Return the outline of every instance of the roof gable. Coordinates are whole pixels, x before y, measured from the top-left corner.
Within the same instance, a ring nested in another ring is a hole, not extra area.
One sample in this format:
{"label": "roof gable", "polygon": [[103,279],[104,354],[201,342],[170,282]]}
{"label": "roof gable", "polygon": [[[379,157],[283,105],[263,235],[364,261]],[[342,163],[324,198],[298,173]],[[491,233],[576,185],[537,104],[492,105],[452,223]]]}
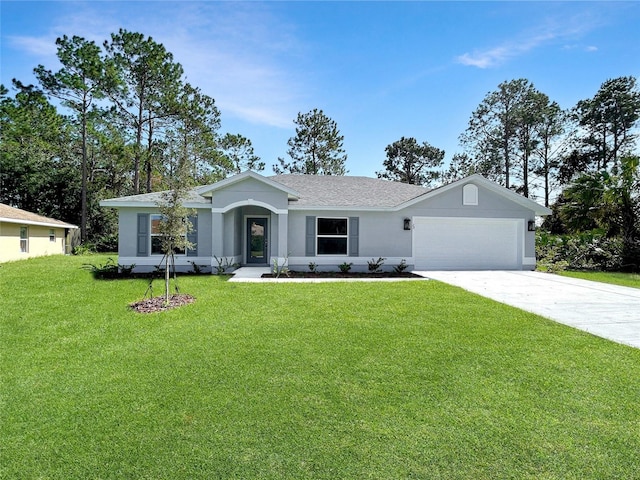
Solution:
{"label": "roof gable", "polygon": [[423,198],[413,199],[407,202],[402,208],[410,206],[420,201],[435,197],[455,188],[461,187],[467,184],[472,183],[483,187],[503,197],[532,211],[537,215],[549,215],[552,213],[551,209],[543,206],[534,201],[519,194],[496,183],[487,179],[478,173],[472,175],[427,192]]}
{"label": "roof gable", "polygon": [[195,190],[198,194],[204,197],[211,197],[215,191],[221,190],[248,179],[252,179],[265,184],[271,187],[286,193],[293,198],[299,198],[299,193],[298,192],[284,184],[276,182],[269,178],[252,171],[247,171],[225,179],[213,184],[197,187]]}

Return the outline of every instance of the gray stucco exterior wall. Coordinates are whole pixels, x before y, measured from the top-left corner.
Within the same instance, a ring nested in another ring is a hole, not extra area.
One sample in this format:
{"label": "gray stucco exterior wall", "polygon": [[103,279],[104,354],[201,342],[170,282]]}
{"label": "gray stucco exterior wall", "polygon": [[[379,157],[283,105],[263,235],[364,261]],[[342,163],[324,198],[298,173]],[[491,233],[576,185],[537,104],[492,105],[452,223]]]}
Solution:
{"label": "gray stucco exterior wall", "polygon": [[417,216],[444,217],[493,218],[504,218],[523,219],[525,227],[524,237],[525,243],[524,257],[535,257],[535,232],[526,231],[526,227],[529,220],[535,220],[535,212],[520,205],[482,186],[478,186],[478,205],[463,205],[463,184],[455,188],[400,211],[410,218]]}
{"label": "gray stucco exterior wall", "polygon": [[[289,228],[288,237],[290,256],[295,257],[305,257],[306,216],[325,217],[359,217],[359,256],[362,261],[377,257],[411,258],[413,254],[412,235],[411,230],[404,230],[404,219],[418,217],[498,218],[523,219],[524,257],[535,257],[535,232],[529,232],[526,227],[529,220],[535,220],[535,212],[520,205],[482,186],[478,186],[478,205],[463,205],[462,184],[439,195],[424,200],[397,211],[319,210],[294,210],[289,212]],[[306,265],[298,264],[303,269]]]}
{"label": "gray stucco exterior wall", "polygon": [[287,193],[252,178],[246,179],[213,192],[212,207],[225,209],[232,205],[239,203],[245,203],[249,200],[260,201],[279,209],[288,209],[288,197]]}
{"label": "gray stucco exterior wall", "polygon": [[359,217],[359,230],[358,234],[359,250],[359,257],[385,256],[392,257],[411,257],[411,231],[403,231],[403,214],[396,212],[362,212],[354,210],[338,211],[322,210],[320,211],[290,211],[289,216],[289,223],[288,242],[290,255],[295,257],[305,256],[306,228],[306,216],[347,218],[354,217]]}
{"label": "gray stucco exterior wall", "polygon": [[[363,183],[369,188],[373,179],[328,182],[324,179],[296,178],[293,184],[309,188],[299,193],[285,185],[251,172],[246,172],[216,184],[195,190],[191,206],[198,206],[197,255],[180,259],[185,267],[190,260],[215,266],[214,256],[238,263],[245,263],[247,254],[247,219],[251,217],[267,218],[268,256],[265,263],[289,258],[289,268],[306,270],[310,261],[331,269],[344,262],[354,262],[354,270],[366,270],[368,260],[386,257],[388,270],[405,258],[408,264],[430,265],[429,261],[444,254],[459,258],[466,266],[469,258],[493,259],[486,253],[490,246],[503,257],[504,247],[515,246],[510,258],[517,256],[519,264],[513,263],[511,268],[533,268],[535,264],[535,232],[527,230],[528,223],[535,220],[535,213],[545,214],[549,211],[476,175],[439,189],[428,192],[418,187],[388,183],[373,185],[379,196],[372,197],[368,190],[362,190]],[[136,248],[142,235],[137,225],[139,214],[159,213],[157,209],[150,207],[147,195],[111,200],[107,206],[119,208],[119,256],[129,262],[147,267],[153,264],[156,256],[139,257],[142,251]],[[315,221],[318,217],[347,219],[349,227],[346,255],[316,255],[315,250],[318,243]],[[345,185],[360,185],[359,196],[370,206],[362,207],[354,196],[342,191]],[[445,232],[439,243],[433,240],[436,232]],[[465,185],[474,185],[478,188],[468,187],[466,205],[463,194]],[[475,242],[484,237],[484,249],[479,249]],[[394,204],[398,192],[409,193]],[[144,206],[136,206],[135,201],[144,201]],[[410,228],[405,230],[405,220],[409,220]],[[443,220],[458,218],[466,220]]]}

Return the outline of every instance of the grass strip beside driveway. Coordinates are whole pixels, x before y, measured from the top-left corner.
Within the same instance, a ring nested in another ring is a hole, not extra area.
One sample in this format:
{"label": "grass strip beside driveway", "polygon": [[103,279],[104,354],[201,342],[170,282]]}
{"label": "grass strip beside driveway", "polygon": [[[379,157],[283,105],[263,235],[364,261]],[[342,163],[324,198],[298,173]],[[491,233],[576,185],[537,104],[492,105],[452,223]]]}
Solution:
{"label": "grass strip beside driveway", "polygon": [[617,272],[580,271],[562,271],[557,273],[563,276],[605,283],[636,288],[640,288],[640,274]]}
{"label": "grass strip beside driveway", "polygon": [[640,467],[640,351],[609,342],[438,282],[296,284],[234,284],[213,276],[181,277],[181,290],[197,297],[194,304],[159,314],[139,315],[126,308],[146,291],[145,280],[96,281],[79,266],[86,261],[103,262],[105,257],[53,257],[6,264],[0,268],[1,317],[0,478],[268,478],[470,478],[632,478]]}

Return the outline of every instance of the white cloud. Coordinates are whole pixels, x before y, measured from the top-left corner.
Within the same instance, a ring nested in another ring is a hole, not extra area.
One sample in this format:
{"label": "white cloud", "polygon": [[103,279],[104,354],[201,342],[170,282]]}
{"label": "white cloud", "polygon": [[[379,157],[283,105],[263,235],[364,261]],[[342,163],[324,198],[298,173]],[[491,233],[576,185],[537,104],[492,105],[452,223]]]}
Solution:
{"label": "white cloud", "polygon": [[499,65],[514,55],[513,51],[508,48],[503,46],[484,51],[477,51],[472,54],[466,53],[457,57],[457,62],[464,65],[477,67],[483,69]]}
{"label": "white cloud", "polygon": [[542,33],[527,38],[506,42],[502,45],[485,50],[477,50],[472,53],[466,53],[457,57],[457,62],[468,66],[473,66],[483,69],[498,66],[513,58],[526,53],[542,45],[555,38],[554,33]]}
{"label": "white cloud", "polygon": [[11,36],[7,37],[7,38],[13,48],[23,51],[26,54],[38,57],[47,57],[56,56],[57,48],[55,44],[56,36],[46,37]]}
{"label": "white cloud", "polygon": [[[538,48],[558,40],[571,39],[581,36],[598,25],[599,19],[592,19],[587,13],[570,18],[554,19],[548,19],[534,29],[525,32],[516,38],[507,40],[497,46],[475,50],[471,53],[467,52],[456,57],[456,62],[465,65],[484,69],[501,65],[513,58],[518,57]],[[575,45],[569,44],[562,48],[571,50]],[[594,51],[595,47],[588,47],[587,51]]]}
{"label": "white cloud", "polygon": [[598,51],[598,47],[594,46],[590,45],[592,46],[587,46],[585,49],[586,52],[593,52]]}

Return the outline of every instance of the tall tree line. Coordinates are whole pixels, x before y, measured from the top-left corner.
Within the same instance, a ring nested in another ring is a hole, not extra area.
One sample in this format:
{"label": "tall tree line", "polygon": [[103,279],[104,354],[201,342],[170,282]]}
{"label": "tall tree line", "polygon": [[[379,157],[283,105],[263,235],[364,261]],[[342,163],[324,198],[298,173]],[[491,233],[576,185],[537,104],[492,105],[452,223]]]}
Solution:
{"label": "tall tree line", "polygon": [[[495,91],[489,92],[471,116],[467,130],[461,136],[461,144],[466,147],[466,154],[454,158],[444,177],[451,180],[477,171],[528,197],[541,190],[545,205],[552,207],[553,215],[546,220],[543,227],[553,233],[596,239],[609,250],[606,254],[616,268],[639,271],[640,267],[640,157],[636,143],[640,118],[640,93],[636,78],[629,76],[605,80],[592,98],[581,100],[572,108],[563,110],[524,78],[501,83]],[[602,248],[594,243],[583,248],[601,252]]]}
{"label": "tall tree line", "polygon": [[13,81],[13,97],[4,85],[0,89],[0,202],[81,225],[81,241],[98,241],[114,234],[115,226],[112,214],[97,208],[102,198],[162,190],[170,185],[169,178],[177,170],[178,158],[195,183],[212,183],[242,168],[264,169],[264,165],[254,153],[250,140],[238,134],[220,135],[220,113],[213,98],[185,81],[183,68],[161,44],[143,34],[120,29],[101,45],[77,36],[56,39],[57,56],[62,68],[56,71],[39,64],[34,70],[38,85],[25,85],[18,80]]}
{"label": "tall tree line", "polygon": [[592,98],[579,101],[574,107],[564,110],[525,78],[502,82],[494,91],[488,93],[471,115],[467,129],[460,136],[461,145],[465,148],[465,153],[455,158],[445,178],[451,179],[475,172],[480,173],[528,197],[541,189],[546,207],[550,205],[552,194],[564,188],[583,173],[605,170],[609,172],[618,165],[622,156],[637,155],[635,139],[640,115],[640,94],[634,76],[606,80]]}

